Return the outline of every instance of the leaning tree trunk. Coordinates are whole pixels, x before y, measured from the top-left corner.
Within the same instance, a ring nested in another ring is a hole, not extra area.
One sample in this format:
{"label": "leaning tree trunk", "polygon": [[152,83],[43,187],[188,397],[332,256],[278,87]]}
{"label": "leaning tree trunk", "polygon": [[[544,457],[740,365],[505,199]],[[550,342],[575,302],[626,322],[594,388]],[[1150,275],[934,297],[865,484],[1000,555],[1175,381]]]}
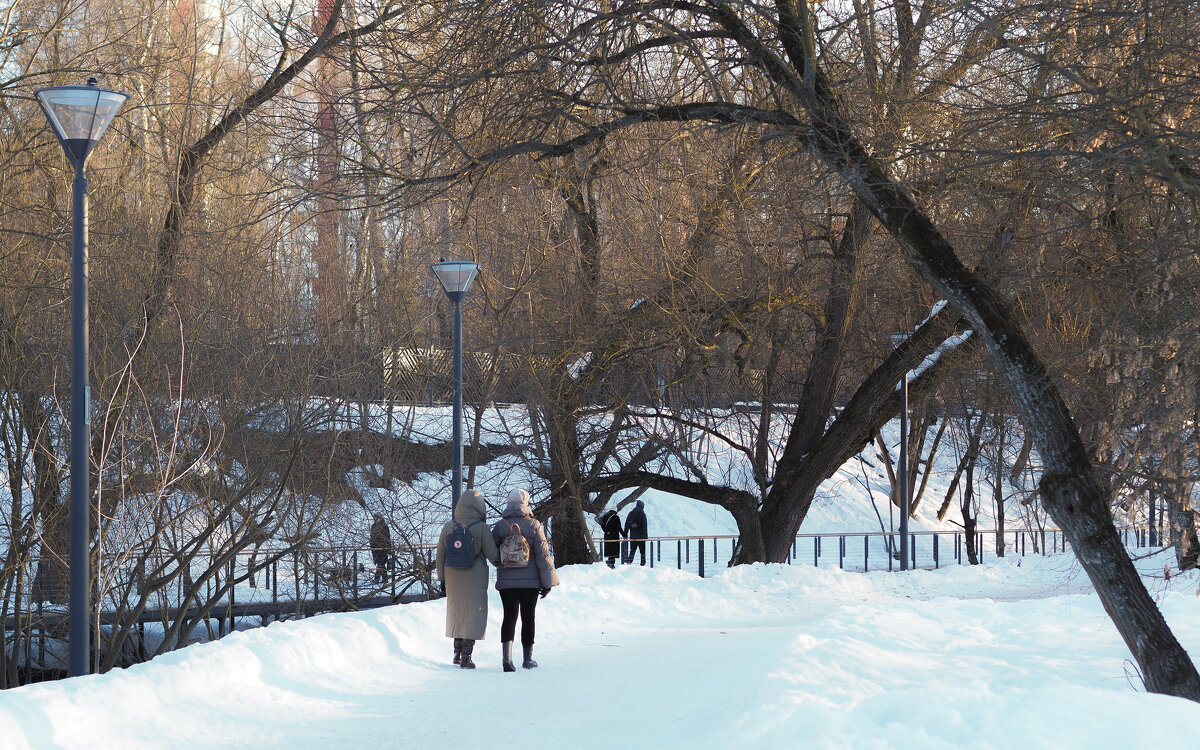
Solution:
{"label": "leaning tree trunk", "polygon": [[821,98],[821,108],[813,108],[816,149],[836,168],[902,246],[915,270],[966,317],[981,337],[995,366],[1003,377],[1043,461],[1042,493],[1048,512],[1061,527],[1110,616],[1140,666],[1148,691],[1200,700],[1200,674],[1171,631],[1123,547],[1110,515],[1110,493],[1092,462],[1066,404],[1007,305],[986,283],[965,268],[942,234],[904,188],[887,176],[854,138],[849,129],[831,109],[832,99]]}
{"label": "leaning tree trunk", "polygon": [[941,232],[900,183],[892,179],[856,138],[832,86],[818,65],[807,2],[780,2],[778,28],[786,60],[771,53],[734,13],[724,10],[714,16],[810,117],[809,127],[796,134],[842,178],[896,240],[919,275],[964,315],[981,339],[1017,405],[1023,423],[1043,460],[1042,492],[1048,513],[1060,525],[1110,617],[1140,666],[1147,690],[1200,701],[1200,673],[1171,631],[1123,547],[1110,515],[1110,493],[1090,458],[1067,406],[1009,307],[989,285],[965,267]]}
{"label": "leaning tree trunk", "polygon": [[[764,537],[765,562],[786,562],[794,538],[809,510],[819,486],[865,447],[882,426],[900,412],[900,394],[895,384],[939,347],[957,329],[960,319],[945,320],[940,312],[930,317],[905,341],[891,352],[857,389],[817,441],[802,456],[785,450],[776,467],[775,478],[762,510],[760,523]],[[920,399],[940,382],[948,370],[967,349],[963,344],[942,352],[940,359],[910,382],[910,395]]]}

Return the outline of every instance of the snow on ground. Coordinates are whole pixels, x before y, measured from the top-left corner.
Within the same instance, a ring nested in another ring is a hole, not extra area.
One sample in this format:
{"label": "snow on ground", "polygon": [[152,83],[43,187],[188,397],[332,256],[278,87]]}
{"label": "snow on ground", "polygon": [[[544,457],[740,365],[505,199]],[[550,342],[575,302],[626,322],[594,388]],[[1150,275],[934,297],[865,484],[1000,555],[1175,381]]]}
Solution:
{"label": "snow on ground", "polygon": [[[13,689],[0,693],[0,746],[11,750],[55,748],[464,748],[511,745],[556,748],[1154,748],[1189,747],[1200,722],[1200,704],[1144,693],[1127,651],[1072,557],[1016,558],[932,571],[853,573],[795,565],[757,565],[723,570],[708,580],[668,568],[574,566],[561,571],[563,584],[538,605],[537,670],[503,674],[499,664],[499,600],[492,591],[488,637],[476,646],[477,671],[463,671],[450,665],[450,641],[443,637],[444,602],[436,601],[276,624],[190,647],[123,671]],[[1143,563],[1148,584],[1182,644],[1200,658],[1200,602],[1197,575],[1154,578],[1165,562],[1161,555]]]}

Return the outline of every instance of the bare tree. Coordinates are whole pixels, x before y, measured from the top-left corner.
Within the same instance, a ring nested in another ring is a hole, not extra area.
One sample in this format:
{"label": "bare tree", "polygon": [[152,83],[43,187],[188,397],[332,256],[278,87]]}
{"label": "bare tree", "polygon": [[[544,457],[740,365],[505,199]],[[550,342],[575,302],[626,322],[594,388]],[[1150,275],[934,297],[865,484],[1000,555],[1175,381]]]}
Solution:
{"label": "bare tree", "polygon": [[[781,0],[770,7],[721,2],[651,4],[619,3],[609,8],[572,7],[555,19],[558,45],[544,46],[545,26],[538,27],[536,39],[504,27],[513,44],[495,44],[499,28],[480,23],[471,28],[472,37],[485,36],[505,53],[487,60],[488,72],[462,85],[476,87],[501,75],[544,85],[543,76],[520,77],[530,54],[604,79],[613,70],[647,72],[642,89],[614,87],[595,97],[571,78],[561,81],[529,114],[574,125],[562,137],[544,128],[509,144],[489,144],[484,137],[461,169],[471,170],[521,152],[557,156],[576,152],[622,129],[670,120],[755,124],[804,147],[828,166],[898,244],[914,271],[963,316],[982,342],[1013,397],[1017,410],[1043,461],[1042,496],[1049,513],[1062,528],[1141,668],[1149,690],[1200,699],[1200,676],[1171,633],[1130,563],[1111,521],[1111,489],[1101,476],[1059,390],[1008,303],[983,277],[967,268],[933,213],[915,199],[905,160],[892,160],[884,139],[854,128],[856,100],[828,51],[843,21],[826,16],[805,1]],[[966,48],[977,54],[1000,49],[999,58],[1029,60],[1030,50],[1010,43],[1007,31],[1037,17],[988,7],[976,19],[928,4],[918,10],[903,2],[895,3],[894,48],[899,59],[919,57],[919,41],[933,19],[949,24],[967,22],[972,31]],[[773,527],[795,528],[807,507],[804,487],[783,481],[765,509]],[[686,75],[663,79],[654,55],[668,48],[688,63]],[[611,40],[602,56],[579,55],[570,40],[596,34]],[[752,78],[759,84],[726,91],[710,71],[734,69],[736,81]],[[1049,70],[1067,87],[1081,87],[1087,80],[1055,66]],[[1167,157],[1168,169],[1157,177],[1182,181],[1187,172]],[[1152,138],[1147,157],[1161,159],[1153,150],[1164,142],[1139,124],[1135,132]],[[547,19],[558,7],[538,7],[530,16]],[[759,100],[743,96],[769,90],[772,98]],[[510,86],[515,95],[528,93],[520,84]],[[955,60],[971,66],[975,56]],[[935,105],[945,89],[928,98]]]}

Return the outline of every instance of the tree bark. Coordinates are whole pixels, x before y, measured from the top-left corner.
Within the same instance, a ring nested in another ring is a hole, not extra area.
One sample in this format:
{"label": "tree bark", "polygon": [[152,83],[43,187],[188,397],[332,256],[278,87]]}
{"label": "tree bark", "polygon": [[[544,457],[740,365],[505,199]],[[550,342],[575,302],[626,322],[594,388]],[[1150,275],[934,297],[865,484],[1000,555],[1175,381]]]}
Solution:
{"label": "tree bark", "polygon": [[796,69],[804,72],[804,82],[793,74],[782,82],[796,95],[812,119],[811,147],[840,175],[900,244],[915,270],[965,316],[978,333],[1009,390],[1043,460],[1042,492],[1048,512],[1061,528],[1093,584],[1105,608],[1141,668],[1147,690],[1200,701],[1200,676],[1188,655],[1171,632],[1124,549],[1110,515],[1110,493],[1091,460],[1065,403],[1005,301],[987,284],[963,266],[950,243],[910,195],[866,151],[849,128],[830,87],[805,46],[799,19],[785,11],[780,17],[785,47]]}
{"label": "tree bark", "polygon": [[550,538],[557,567],[573,564],[587,564],[594,561],[580,499],[582,451],[579,440],[576,402],[572,399],[579,394],[558,393],[559,402],[546,406],[545,420],[548,429],[550,468],[548,479],[550,487],[550,500],[544,507],[549,518]]}
{"label": "tree bark", "polygon": [[985,282],[967,269],[935,224],[901,183],[894,180],[855,137],[831,84],[817,64],[810,10],[806,0],[776,0],[778,37],[785,56],[776,55],[730,6],[713,7],[710,16],[744,47],[750,61],[766,72],[810,116],[809,128],[795,134],[836,172],[902,247],[910,264],[938,293],[963,314],[980,337],[1016,403],[1021,418],[1043,460],[1042,492],[1048,513],[1058,523],[1093,584],[1105,608],[1138,663],[1148,690],[1200,701],[1200,674],[1166,623],[1121,544],[1110,515],[1111,495],[1092,461],[1064,401],[1006,302]]}
{"label": "tree bark", "polygon": [[[794,538],[810,508],[818,486],[867,445],[875,433],[899,412],[900,400],[897,384],[943,342],[954,329],[955,321],[947,325],[940,314],[932,317],[898,347],[870,374],[807,454],[799,457],[785,453],[777,465],[775,481],[763,505],[761,521],[766,545],[766,562],[784,562]],[[939,382],[949,366],[969,348],[964,344],[944,353],[937,363],[910,383],[910,397],[919,399]]]}
{"label": "tree bark", "polygon": [[1182,504],[1173,493],[1163,493],[1168,516],[1169,540],[1176,550],[1176,561],[1181,571],[1190,570],[1200,566],[1200,538],[1197,534],[1196,513]]}

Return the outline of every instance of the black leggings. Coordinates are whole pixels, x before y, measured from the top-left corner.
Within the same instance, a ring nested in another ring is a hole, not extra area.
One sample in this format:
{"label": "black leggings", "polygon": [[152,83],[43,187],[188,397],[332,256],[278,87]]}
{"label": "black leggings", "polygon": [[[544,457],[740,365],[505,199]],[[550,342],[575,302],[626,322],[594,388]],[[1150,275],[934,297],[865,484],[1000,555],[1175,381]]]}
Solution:
{"label": "black leggings", "polygon": [[646,563],[646,539],[641,539],[639,540],[631,540],[629,546],[628,559],[628,563],[632,564],[634,558],[634,554],[640,551],[640,564],[644,566]]}
{"label": "black leggings", "polygon": [[501,642],[510,642],[514,640],[518,611],[522,620],[521,637],[522,646],[530,646],[534,645],[535,625],[535,610],[539,595],[539,588],[513,588],[511,589],[501,589],[499,593],[503,604],[503,619],[501,629]]}

